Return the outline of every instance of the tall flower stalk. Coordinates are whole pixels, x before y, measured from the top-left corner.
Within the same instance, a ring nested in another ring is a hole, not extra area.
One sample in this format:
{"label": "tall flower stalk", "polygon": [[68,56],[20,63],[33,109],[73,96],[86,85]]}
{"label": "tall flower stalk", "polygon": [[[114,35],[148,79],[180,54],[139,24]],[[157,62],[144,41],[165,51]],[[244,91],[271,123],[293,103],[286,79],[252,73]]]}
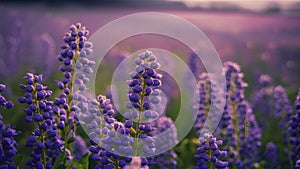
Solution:
{"label": "tall flower stalk", "polygon": [[[243,80],[243,74],[240,69],[240,66],[235,63],[231,62],[225,62],[224,65],[224,73],[226,80],[227,91],[226,98],[227,100],[226,105],[226,109],[230,117],[229,119],[227,128],[220,129],[226,133],[228,141],[225,145],[229,146],[228,147],[230,160],[230,166],[235,166],[238,168],[254,168],[255,163],[260,160],[259,156],[259,152],[257,150],[261,145],[260,138],[261,140],[261,131],[252,112],[251,108],[246,100],[245,101],[244,88],[248,86]],[[234,137],[230,137],[231,134]],[[250,145],[251,142],[254,145]]]}
{"label": "tall flower stalk", "polygon": [[272,99],[274,90],[274,86],[272,78],[269,75],[263,74],[259,76],[257,88],[254,91],[251,98],[251,104],[253,111],[257,118],[258,123],[261,128],[267,132],[269,131],[267,131],[270,126],[270,124],[265,122],[265,119],[273,119],[274,117],[273,110],[274,112],[274,102]]}
{"label": "tall flower stalk", "polygon": [[221,145],[222,147],[223,142],[222,140],[218,140],[214,137],[211,135],[207,133],[206,132],[202,138],[201,136],[199,140],[200,142],[199,147],[196,149],[197,153],[195,156],[196,160],[197,158],[197,163],[195,169],[200,169],[204,168],[209,169],[222,169],[227,168],[228,162],[222,160],[223,158],[224,160],[227,155],[227,152],[225,151],[220,150]]}
{"label": "tall flower stalk", "polygon": [[[226,79],[226,94],[225,96],[226,100],[223,114],[216,133],[224,140],[224,148],[228,153],[228,161],[230,167],[245,168],[246,166],[253,168],[256,161],[259,160],[256,150],[261,144],[260,140],[261,136],[261,131],[252,112],[251,108],[245,99],[244,92],[244,88],[248,85],[243,80],[243,75],[238,64],[231,62],[225,62],[223,72]],[[213,80],[209,79],[209,76],[205,73],[201,73],[198,88],[200,97],[198,103],[199,107],[196,120],[195,128],[196,128],[199,136],[200,132],[207,132],[204,127],[204,123],[207,123],[207,118],[209,110],[213,111],[215,107],[211,107],[211,99],[215,97],[212,93],[216,93],[212,91],[215,84]],[[208,123],[214,122],[212,118]],[[250,141],[253,145],[249,145]]]}
{"label": "tall flower stalk", "polygon": [[296,98],[295,102],[296,114],[292,115],[289,122],[288,132],[289,136],[289,142],[291,146],[290,153],[290,159],[291,166],[295,166],[295,168],[300,168],[300,144],[299,146],[300,140],[300,100],[300,88],[299,88],[297,97]]}
{"label": "tall flower stalk", "polygon": [[[130,77],[133,78],[127,82],[129,87],[128,96],[129,100],[130,101],[126,103],[126,107],[131,111],[125,113],[124,116],[126,119],[125,125],[129,123],[133,125],[130,128],[135,139],[134,151],[134,155],[151,156],[155,151],[155,147],[154,140],[149,136],[149,132],[153,130],[152,126],[149,122],[158,117],[160,112],[156,111],[155,107],[160,101],[160,92],[159,87],[161,84],[161,74],[157,73],[156,71],[159,67],[156,57],[149,51],[147,51],[142,53],[135,59],[136,69],[135,71],[130,73]],[[142,158],[142,165],[153,165],[153,157],[151,158]]]}
{"label": "tall flower stalk", "polygon": [[54,112],[52,108],[53,103],[47,100],[51,95],[53,91],[47,90],[47,86],[41,84],[42,79],[42,75],[36,75],[29,73],[25,76],[27,83],[25,84],[21,84],[20,87],[21,89],[26,90],[24,96],[19,98],[19,102],[29,106],[23,110],[26,112],[26,116],[25,121],[28,123],[34,123],[37,128],[33,131],[31,136],[27,139],[26,146],[34,148],[30,156],[32,159],[28,161],[26,165],[30,168],[34,168],[41,169],[45,168],[50,169],[58,156],[62,151],[63,146],[64,142],[60,139],[62,138],[58,135],[57,129],[60,126],[55,124],[56,119],[54,116]]}
{"label": "tall flower stalk", "polygon": [[[19,134],[15,129],[8,124],[4,124],[2,115],[0,113],[0,168],[14,169],[16,166],[14,163],[14,158],[17,153],[18,153],[17,148],[17,142],[15,141],[15,137]],[[6,89],[6,85],[0,84],[0,108],[4,108],[9,109],[13,108],[14,105],[12,101],[8,100],[3,96],[2,97],[2,92]]]}
{"label": "tall flower stalk", "polygon": [[202,127],[204,127],[205,122],[207,118],[211,103],[211,97],[212,91],[211,93],[212,87],[211,82],[207,73],[202,73],[199,75],[199,79],[197,87],[199,94],[200,98],[198,98],[198,101],[196,106],[194,107],[198,108],[197,113],[196,122],[194,126],[197,132],[197,135],[200,136],[200,133],[205,131],[202,131]]}
{"label": "tall flower stalk", "polygon": [[[165,116],[161,116],[156,120],[150,123],[156,129],[150,132],[151,136],[158,136],[155,142],[157,146],[156,147],[157,151],[162,151],[162,153],[154,156],[155,166],[156,167],[160,169],[176,169],[178,165],[176,158],[177,158],[177,153],[172,149],[165,151],[167,149],[178,143],[177,134],[177,130],[172,120],[172,119],[169,118]],[[165,132],[163,136],[164,137],[159,137],[159,135],[164,132]]]}
{"label": "tall flower stalk", "polygon": [[99,95],[96,101],[91,101],[91,105],[89,107],[90,116],[88,118],[94,119],[87,126],[91,132],[89,134],[91,146],[90,145],[89,150],[92,154],[91,158],[96,162],[95,168],[104,169],[116,169],[123,168],[131,162],[133,151],[131,144],[133,143],[133,139],[130,136],[129,124],[124,124],[116,120],[113,116],[115,113],[110,102],[110,99],[107,99],[105,96]]}
{"label": "tall flower stalk", "polygon": [[270,142],[269,142],[266,147],[265,154],[266,163],[264,167],[266,169],[273,169],[278,167],[278,162],[279,164],[278,157],[278,149],[276,145],[274,143]]}
{"label": "tall flower stalk", "polygon": [[[92,45],[87,40],[87,36],[89,32],[86,28],[79,23],[70,26],[69,31],[65,34],[64,40],[66,44],[61,47],[62,50],[58,56],[58,60],[63,63],[59,69],[64,75],[61,81],[57,81],[57,85],[62,91],[59,97],[55,98],[54,103],[55,114],[57,115],[58,119],[57,123],[60,130],[60,134],[65,143],[64,146],[64,151],[66,155],[64,163],[70,168],[73,164],[72,163],[72,141],[76,138],[74,138],[76,130],[76,124],[78,123],[76,113],[75,114],[76,108],[73,103],[73,97],[76,91],[74,91],[74,87],[75,83],[78,87],[76,90],[84,91],[86,88],[85,83],[89,81],[89,79],[87,75],[93,72],[92,66],[96,63],[86,58],[92,51]],[[75,70],[81,70],[81,72],[75,74]]]}

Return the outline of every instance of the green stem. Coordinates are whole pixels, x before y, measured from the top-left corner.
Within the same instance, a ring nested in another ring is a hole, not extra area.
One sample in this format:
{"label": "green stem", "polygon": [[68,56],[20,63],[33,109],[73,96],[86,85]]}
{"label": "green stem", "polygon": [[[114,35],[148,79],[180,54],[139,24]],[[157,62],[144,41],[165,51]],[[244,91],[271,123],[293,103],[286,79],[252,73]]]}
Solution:
{"label": "green stem", "polygon": [[141,77],[142,83],[142,91],[140,95],[141,99],[140,103],[140,107],[138,117],[138,122],[136,123],[135,130],[136,131],[135,136],[134,152],[135,156],[137,153],[138,144],[139,138],[141,132],[139,128],[141,121],[141,117],[142,113],[144,110],[143,106],[144,102],[144,100],[146,85],[145,80],[142,78]]}
{"label": "green stem", "polygon": [[[240,135],[238,123],[239,117],[237,113],[237,104],[233,101],[230,100],[230,98],[229,98],[229,102],[232,108],[232,113],[233,119],[232,119],[235,132],[233,133],[235,133],[236,141],[236,146],[235,149],[239,155],[240,145],[240,139],[239,137]],[[231,77],[230,81],[231,85],[230,89],[229,93],[230,91],[230,96],[233,95],[236,87],[233,81],[234,81]]]}
{"label": "green stem", "polygon": [[[79,56],[79,52],[78,49],[79,48],[75,49],[75,55],[73,59],[74,61],[73,68],[71,74],[72,79],[71,80],[69,83],[69,89],[70,91],[68,95],[68,104],[69,108],[66,111],[66,116],[65,127],[63,131],[62,132],[63,140],[65,141],[64,144],[64,152],[66,152],[66,149],[70,147],[69,143],[69,137],[68,139],[69,134],[72,129],[71,130],[73,123],[74,125],[74,121],[73,120],[70,124],[69,122],[69,118],[71,113],[71,109],[70,109],[72,105],[73,97],[73,82],[74,78],[75,68],[76,63]],[[78,44],[79,42],[79,38],[77,35],[76,38],[75,43]],[[67,157],[65,157],[65,164],[67,164]],[[72,160],[68,163],[71,164],[73,163],[73,160]],[[76,126],[74,126],[74,133],[76,130]],[[70,152],[72,156],[72,149],[70,149]]]}
{"label": "green stem", "polygon": [[[41,110],[38,105],[37,92],[38,91],[34,90],[34,103],[37,109],[36,108],[36,113],[41,114],[42,114]],[[39,140],[42,144],[43,143],[45,142],[44,137],[44,133],[42,132],[43,130],[42,131],[41,126],[42,122],[38,122],[38,124],[37,124],[40,131],[41,135],[39,138]],[[45,149],[42,149],[42,161],[44,168],[46,165],[46,154]],[[33,84],[34,88],[35,90],[36,88],[36,83]]]}
{"label": "green stem", "polygon": [[118,164],[118,160],[115,160],[115,167],[116,169],[120,169],[119,165]]}
{"label": "green stem", "polygon": [[[208,168],[210,169],[214,169],[214,164],[209,160],[208,163]],[[209,148],[208,153],[209,158],[210,160],[212,156],[212,150],[210,149]],[[206,140],[206,141],[209,146],[210,144],[209,143],[209,139]]]}

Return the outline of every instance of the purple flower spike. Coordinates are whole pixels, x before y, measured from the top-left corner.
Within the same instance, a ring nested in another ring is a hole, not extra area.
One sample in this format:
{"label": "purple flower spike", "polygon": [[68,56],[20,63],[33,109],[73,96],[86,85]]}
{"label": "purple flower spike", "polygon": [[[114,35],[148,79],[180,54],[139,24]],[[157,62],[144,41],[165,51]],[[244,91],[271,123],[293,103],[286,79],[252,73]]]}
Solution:
{"label": "purple flower spike", "polygon": [[197,158],[197,163],[195,169],[210,168],[223,169],[227,168],[229,162],[223,161],[220,159],[225,159],[227,153],[224,151],[220,150],[220,146],[218,144],[222,143],[221,142],[211,135],[206,133],[203,137],[199,139],[200,143],[199,147],[197,149],[197,153],[195,156],[196,160]]}
{"label": "purple flower spike", "polygon": [[[0,158],[1,159],[0,164],[2,168],[15,168],[16,166],[13,161],[15,156],[17,153],[17,143],[15,140],[15,136],[16,136],[20,133],[17,131],[12,127],[8,124],[4,124],[3,121],[2,115],[0,115],[0,151],[1,149]],[[1,84],[0,85],[0,108],[4,108],[9,109],[13,107],[14,105],[12,101],[6,100],[4,96],[1,95],[2,92],[6,89],[5,85]]]}
{"label": "purple flower spike", "polygon": [[289,142],[291,146],[290,153],[290,159],[293,163],[294,166],[295,164],[295,168],[300,168],[300,153],[299,149],[300,137],[300,99],[300,88],[299,88],[297,97],[296,98],[295,102],[296,114],[295,114],[290,117],[288,130],[289,138]]}
{"label": "purple flower spike", "polygon": [[[35,129],[32,134],[27,141],[26,146],[34,148],[30,156],[33,158],[25,164],[30,168],[51,168],[59,154],[61,154],[64,143],[59,136],[56,127],[56,117],[54,116],[54,112],[52,108],[53,102],[46,100],[52,95],[52,91],[46,89],[47,87],[41,84],[42,79],[42,75],[36,75],[29,73],[25,77],[27,80],[27,84],[23,84],[21,88],[25,90],[26,92],[23,97],[19,98],[19,102],[25,104],[26,102],[29,106],[23,110],[26,112],[25,122],[32,122],[39,126],[39,129]],[[58,124],[57,128],[61,128],[61,124]],[[40,157],[44,156],[44,158]]]}

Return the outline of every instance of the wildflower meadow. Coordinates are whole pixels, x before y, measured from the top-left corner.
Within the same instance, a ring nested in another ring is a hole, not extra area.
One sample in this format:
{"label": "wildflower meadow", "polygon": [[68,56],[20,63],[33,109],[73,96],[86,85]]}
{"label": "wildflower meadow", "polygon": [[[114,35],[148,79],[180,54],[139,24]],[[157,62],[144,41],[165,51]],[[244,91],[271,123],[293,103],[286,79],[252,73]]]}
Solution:
{"label": "wildflower meadow", "polygon": [[[257,64],[263,63],[255,58],[260,47],[252,50],[253,60],[230,58],[223,59],[224,51],[216,51],[220,58],[220,65],[210,64],[195,51],[178,48],[173,51],[178,57],[178,62],[170,59],[175,56],[151,46],[137,49],[127,47],[115,48],[103,42],[110,42],[115,36],[107,33],[104,40],[98,38],[93,25],[93,33],[85,21],[72,20],[72,24],[57,20],[57,29],[62,30],[66,33],[57,33],[53,25],[47,29],[50,33],[36,37],[30,30],[23,30],[22,21],[18,18],[15,24],[5,17],[0,23],[13,24],[14,33],[10,34],[3,31],[5,26],[1,25],[0,40],[0,78],[0,169],[93,169],[234,169],[300,169],[300,94],[299,73],[294,76],[286,72],[283,76],[277,76],[276,72],[281,62],[275,59],[265,60],[265,69],[256,69]],[[99,47],[108,46],[109,52],[99,57]],[[299,58],[286,62],[288,66],[299,65]],[[130,44],[139,46],[151,37]],[[7,16],[17,18],[20,13],[13,12]],[[33,50],[37,57],[25,55]],[[201,44],[195,44],[191,49],[200,49]],[[215,74],[208,70],[221,70]],[[121,35],[124,28],[118,27]],[[50,15],[40,16],[52,18]],[[105,27],[99,30],[105,32]],[[213,52],[207,52],[208,57]],[[11,67],[17,72],[10,71]],[[264,52],[263,59],[267,57]],[[101,63],[98,58],[103,58]]]}

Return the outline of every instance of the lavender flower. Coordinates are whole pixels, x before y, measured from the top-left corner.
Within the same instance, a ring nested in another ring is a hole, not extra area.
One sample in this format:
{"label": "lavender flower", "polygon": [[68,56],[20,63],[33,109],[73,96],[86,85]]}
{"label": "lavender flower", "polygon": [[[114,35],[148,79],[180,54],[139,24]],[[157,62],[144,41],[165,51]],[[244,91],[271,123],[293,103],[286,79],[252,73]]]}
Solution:
{"label": "lavender flower", "polygon": [[252,96],[251,101],[252,108],[257,118],[259,125],[262,129],[262,130],[266,130],[269,126],[268,127],[269,124],[265,122],[265,119],[270,119],[274,118],[274,103],[272,99],[274,90],[273,81],[272,83],[272,78],[268,75],[264,74],[260,76],[258,80],[259,84],[257,88]]}
{"label": "lavender flower", "polygon": [[[8,124],[7,125],[3,123],[3,119],[1,115],[0,116],[0,168],[14,169],[16,167],[14,163],[13,164],[14,158],[14,157],[17,153],[17,143],[15,140],[15,136],[18,135],[18,132]],[[1,93],[5,90],[6,86],[0,83],[0,108],[6,107],[4,108],[10,109],[15,105],[10,101],[6,100],[5,97],[2,96]]]}
{"label": "lavender flower", "polygon": [[[274,100],[274,104],[275,108],[274,113],[275,116],[280,119],[279,126],[281,128],[285,128],[285,129],[289,127],[289,121],[291,117],[293,111],[289,100],[287,96],[287,94],[284,88],[280,86],[278,86],[274,88],[274,95],[273,93]],[[282,130],[283,142],[284,144],[288,144],[289,140],[288,139],[288,135],[289,135],[287,130]],[[286,147],[284,151],[287,152],[289,151],[287,147]]]}
{"label": "lavender flower", "polygon": [[287,96],[287,94],[285,90],[282,86],[276,86],[274,90],[274,96],[273,94],[275,106],[275,112],[274,112],[277,117],[285,117],[282,120],[281,125],[287,124],[286,123],[287,120],[288,122],[290,115],[291,117],[292,112],[292,108],[290,104],[290,102]]}
{"label": "lavender flower", "polygon": [[191,51],[188,55],[188,63],[189,67],[194,74],[194,75],[198,76],[200,71],[200,66],[199,66],[201,63],[199,59],[199,58],[196,53],[192,52]]}
{"label": "lavender flower", "polygon": [[237,111],[239,115],[239,134],[240,144],[239,151],[239,156],[237,160],[236,161],[236,165],[240,168],[254,168],[255,164],[255,163],[260,161],[260,152],[258,151],[261,145],[261,131],[256,121],[255,117],[252,113],[252,111],[249,104],[245,101],[241,103],[240,103],[237,109]]}
{"label": "lavender flower", "polygon": [[[73,136],[76,130],[76,124],[78,124],[78,117],[76,114],[80,109],[83,113],[87,110],[82,110],[73,101],[79,98],[80,92],[87,90],[85,85],[89,80],[89,76],[93,71],[92,67],[94,66],[95,62],[88,59],[88,58],[92,52],[92,44],[86,40],[89,33],[85,26],[83,26],[79,23],[70,26],[69,31],[65,34],[64,40],[66,44],[61,47],[62,50],[58,56],[58,60],[63,63],[59,69],[64,75],[61,81],[57,81],[57,85],[62,91],[58,98],[54,98],[54,105],[55,113],[58,117],[58,123],[57,127],[61,130],[60,134],[65,142],[64,151],[69,153],[69,162],[73,153],[71,149],[68,149],[68,145],[73,138]],[[66,166],[71,164],[70,161]],[[67,159],[65,159],[65,163],[67,163]]]}
{"label": "lavender flower", "polygon": [[[161,169],[176,169],[177,167],[177,160],[176,162],[177,155],[175,151],[171,149],[165,152],[164,151],[170,147],[178,143],[177,136],[177,130],[173,123],[172,119],[171,119],[167,117],[163,116],[158,119],[152,122],[151,125],[156,129],[150,132],[151,136],[156,136],[158,135],[157,139],[155,141],[157,151],[162,152],[161,154],[154,156],[155,166]],[[164,138],[158,136],[160,134],[166,131],[168,128],[169,130],[164,134]]]}
{"label": "lavender flower", "polygon": [[124,168],[127,164],[131,162],[131,156],[122,156],[118,154],[114,153],[113,148],[116,148],[117,153],[128,154],[133,154],[133,151],[131,146],[130,145],[132,138],[130,141],[129,131],[121,124],[123,123],[116,122],[109,125],[108,125],[101,130],[101,128],[99,128],[103,135],[101,135],[105,138],[101,140],[100,139],[98,144],[92,140],[90,141],[92,145],[89,148],[89,150],[92,154],[92,160],[96,161],[97,165],[96,164],[95,168],[103,169],[110,168]]}
{"label": "lavender flower", "polygon": [[300,159],[296,161],[295,169],[300,169]]}
{"label": "lavender flower", "polygon": [[[243,111],[238,112],[237,110],[239,105],[244,99],[244,89],[247,85],[243,80],[243,74],[241,73],[240,66],[235,63],[229,62],[224,63],[224,68],[223,72],[226,78],[226,103],[223,116],[220,124],[220,128],[222,135],[224,138],[224,144],[236,148],[231,149],[234,151],[229,151],[229,157],[233,160],[237,154],[239,150],[240,143],[239,136],[239,127],[243,128],[245,127],[241,126],[245,122],[246,118],[246,112],[241,112]],[[231,164],[234,161],[230,161]],[[229,150],[229,146],[228,149]]]}
{"label": "lavender flower", "polygon": [[260,160],[259,156],[259,152],[257,152],[257,148],[262,145],[260,141],[261,135],[261,131],[258,125],[250,107],[245,100],[244,89],[247,85],[243,80],[243,75],[241,71],[239,66],[235,63],[231,62],[226,62],[224,65],[224,74],[226,78],[226,83],[227,88],[225,109],[220,124],[219,123],[220,128],[218,132],[224,139],[224,145],[228,146],[224,149],[229,152],[229,157],[228,161],[230,166],[235,165],[239,168],[245,168],[246,166],[250,168],[254,168],[255,162]]}
{"label": "lavender flower", "polygon": [[276,145],[274,143],[270,142],[269,142],[266,147],[265,155],[266,163],[264,167],[266,169],[270,169],[277,168],[279,164],[278,163],[278,149]]}
{"label": "lavender flower", "polygon": [[19,98],[19,102],[23,103],[29,106],[23,110],[26,112],[26,116],[25,121],[34,123],[38,128],[34,130],[26,143],[27,148],[32,146],[33,150],[30,156],[33,159],[27,162],[27,166],[31,168],[35,168],[40,169],[45,168],[50,169],[54,163],[59,154],[62,152],[62,148],[64,143],[60,138],[57,131],[59,124],[56,127],[55,123],[56,119],[53,115],[55,110],[52,109],[52,102],[47,100],[51,95],[53,91],[47,90],[47,86],[45,86],[40,83],[42,80],[42,75],[36,75],[29,73],[25,76],[27,81],[27,85],[21,84],[20,88],[26,91],[25,92],[24,97]]}
{"label": "lavender flower", "polygon": [[74,155],[73,155],[79,162],[82,157],[83,156],[88,152],[87,149],[86,143],[85,142],[80,136],[76,136],[75,139],[73,147],[73,151]]}
{"label": "lavender flower", "polygon": [[[90,141],[92,145],[89,148],[89,150],[92,154],[92,159],[97,162],[96,168],[115,168],[119,167],[122,168],[126,166],[131,161],[131,157],[133,154],[133,150],[131,146],[133,140],[130,136],[130,131],[128,128],[130,124],[125,124],[118,122],[113,116],[115,112],[112,108],[109,98],[107,100],[105,96],[99,95],[97,101],[90,101],[93,105],[98,107],[98,110],[94,110],[93,106],[89,107],[91,114],[91,116],[95,119],[87,126],[91,131],[89,135],[91,139]],[[123,157],[119,155],[127,155]]]}
{"label": "lavender flower", "polygon": [[259,83],[262,87],[263,88],[270,86],[274,85],[273,84],[273,81],[271,77],[270,76],[266,74],[262,74],[262,76],[261,74],[258,80]]}
{"label": "lavender flower", "polygon": [[200,143],[199,147],[197,149],[197,153],[195,156],[196,160],[197,158],[197,163],[195,169],[210,168],[217,168],[215,169],[227,168],[228,162],[221,160],[227,156],[227,152],[225,151],[220,150],[221,145],[222,147],[223,142],[222,140],[218,140],[210,134],[207,133],[203,135],[205,136],[199,139]]}
{"label": "lavender flower", "polygon": [[201,75],[200,73],[198,84],[197,86],[199,93],[200,98],[199,98],[197,106],[194,106],[198,108],[197,113],[196,121],[194,127],[197,131],[197,135],[200,136],[200,131],[203,126],[204,126],[210,106],[211,100],[211,82],[207,73],[202,73]]}
{"label": "lavender flower", "polygon": [[[158,88],[161,84],[160,78],[162,76],[155,71],[159,67],[159,63],[156,61],[156,57],[149,51],[147,51],[138,55],[140,56],[135,60],[136,68],[135,72],[130,73],[132,80],[128,81],[129,88],[128,97],[130,101],[126,103],[126,107],[131,111],[125,113],[124,116],[126,118],[125,127],[127,123],[134,124],[127,127],[131,128],[134,132],[135,138],[137,144],[134,145],[135,154],[145,154],[146,157],[154,153],[155,148],[154,141],[147,133],[152,130],[151,124],[144,123],[149,121],[158,117],[160,112],[155,111],[155,107],[160,101],[160,91]],[[154,165],[149,161],[153,161],[151,158],[146,165]],[[132,123],[135,122],[135,124]]]}
{"label": "lavender flower", "polygon": [[149,169],[149,167],[147,166],[142,166],[142,158],[138,157],[133,157],[132,160],[129,165],[125,166],[124,169]]}
{"label": "lavender flower", "polygon": [[[295,168],[299,168],[300,150],[300,145],[299,147],[300,139],[300,100],[300,89],[299,87],[298,94],[295,101],[296,113],[290,118],[288,130],[289,136],[289,142],[291,146],[290,153],[290,159],[293,164],[294,166],[295,164]],[[297,159],[297,163],[296,161]]]}

